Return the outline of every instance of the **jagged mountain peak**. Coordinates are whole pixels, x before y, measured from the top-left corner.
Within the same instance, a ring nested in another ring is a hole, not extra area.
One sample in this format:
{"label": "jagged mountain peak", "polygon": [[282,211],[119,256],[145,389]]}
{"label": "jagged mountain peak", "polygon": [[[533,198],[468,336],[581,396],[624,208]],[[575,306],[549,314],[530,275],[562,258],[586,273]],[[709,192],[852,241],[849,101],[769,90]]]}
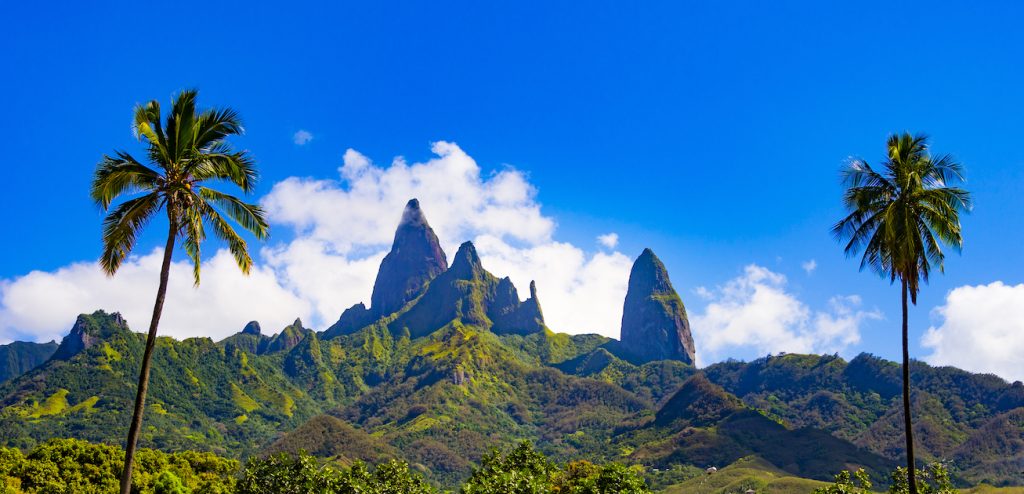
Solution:
{"label": "jagged mountain peak", "polygon": [[[484,269],[479,256],[472,242],[465,242],[460,247],[450,268],[431,282],[423,295],[388,326],[397,334],[406,332],[414,338],[430,334],[453,321],[463,324],[485,328],[499,334],[513,333],[526,335],[544,330],[543,316],[535,296],[524,302],[520,301],[517,291],[510,278],[499,279]],[[535,285],[530,293],[537,294]]]}
{"label": "jagged mountain peak", "polygon": [[457,279],[472,279],[479,276],[483,271],[482,263],[474,245],[469,240],[460,245],[450,268],[453,272]]}
{"label": "jagged mountain peak", "polygon": [[631,270],[630,277],[630,287],[641,291],[658,293],[674,291],[668,276],[667,270],[663,263],[650,248],[645,248],[635,262]]}
{"label": "jagged mountain peak", "polygon": [[82,351],[91,347],[100,341],[117,333],[131,331],[120,313],[116,312],[108,314],[101,309],[91,314],[80,314],[68,335],[64,337],[56,351],[51,358],[57,360],[66,360],[71,358]]}
{"label": "jagged mountain peak", "polygon": [[246,325],[241,332],[242,334],[257,335],[261,335],[261,327],[258,321],[250,321]]}
{"label": "jagged mountain peak", "polygon": [[370,309],[376,317],[385,316],[399,310],[407,303],[421,294],[429,281],[447,269],[447,259],[436,235],[428,223],[417,199],[412,199],[407,204],[395,234],[391,250],[382,260],[372,292]]}
{"label": "jagged mountain peak", "polygon": [[631,269],[627,293],[624,304],[621,332],[621,347],[631,360],[646,361],[671,359],[693,364],[695,359],[695,349],[684,305],[671,283],[665,266],[652,250],[647,247],[639,256]]}
{"label": "jagged mountain peak", "polygon": [[364,304],[360,302],[345,310],[336,322],[326,330],[322,334],[323,339],[330,339],[338,336],[350,334],[359,330],[372,322],[373,314]]}
{"label": "jagged mountain peak", "polygon": [[400,224],[401,226],[430,227],[427,223],[426,218],[420,206],[418,199],[414,198],[408,201],[405,207]]}
{"label": "jagged mountain peak", "polygon": [[287,326],[279,333],[263,341],[259,349],[259,353],[287,352],[296,346],[311,334],[315,334],[312,330],[303,327],[301,319],[297,318],[291,325]]}

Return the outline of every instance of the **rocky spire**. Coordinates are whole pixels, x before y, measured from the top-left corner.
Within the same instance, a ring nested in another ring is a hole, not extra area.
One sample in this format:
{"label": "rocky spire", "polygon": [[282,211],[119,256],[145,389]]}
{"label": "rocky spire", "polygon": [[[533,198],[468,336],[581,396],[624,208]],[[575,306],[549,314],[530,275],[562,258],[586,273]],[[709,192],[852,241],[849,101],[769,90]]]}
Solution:
{"label": "rocky spire", "polygon": [[355,332],[371,323],[373,316],[371,311],[367,309],[363,303],[358,303],[344,311],[338,321],[322,333],[322,338],[325,340]]}
{"label": "rocky spire", "polygon": [[624,304],[621,331],[621,347],[631,359],[642,361],[673,359],[693,364],[695,356],[694,345],[684,306],[680,298],[672,286],[664,265],[650,249],[645,249],[631,269],[628,289]]}
{"label": "rocky spire", "polygon": [[488,306],[488,316],[493,322],[492,331],[497,334],[519,334],[524,335],[542,331],[545,324],[537,295],[535,282],[531,281],[530,286],[530,297],[526,301],[520,302],[517,291],[510,279],[507,277],[500,280],[496,287],[494,299]]}
{"label": "rocky spire", "polygon": [[311,330],[303,327],[301,319],[297,318],[291,325],[287,326],[278,334],[261,342],[258,353],[264,353],[287,352],[296,346],[307,337],[315,333]]}
{"label": "rocky spire", "polygon": [[407,203],[400,223],[396,232],[391,250],[383,260],[379,269],[371,297],[371,310],[374,316],[384,316],[399,310],[408,302],[420,295],[428,282],[447,269],[447,260],[436,235],[427,222],[417,199],[412,199]]}
{"label": "rocky spire", "polygon": [[51,358],[55,360],[67,360],[84,350],[117,333],[130,331],[126,322],[118,312],[109,314],[101,310],[90,314],[80,314],[68,335],[64,337],[61,343]]}
{"label": "rocky spire", "polygon": [[261,335],[261,327],[258,321],[250,321],[246,325],[241,332],[242,334],[257,335]]}
{"label": "rocky spire", "polygon": [[460,245],[452,264],[451,269],[455,279],[467,280],[471,280],[477,277],[483,272],[482,263],[473,244],[468,241]]}

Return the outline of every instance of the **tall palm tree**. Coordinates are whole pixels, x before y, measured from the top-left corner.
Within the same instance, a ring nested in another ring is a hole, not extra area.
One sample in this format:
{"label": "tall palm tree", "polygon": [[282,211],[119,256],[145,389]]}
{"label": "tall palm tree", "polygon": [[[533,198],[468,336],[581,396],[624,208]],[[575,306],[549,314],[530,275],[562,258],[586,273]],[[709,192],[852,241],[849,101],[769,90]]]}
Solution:
{"label": "tall palm tree", "polygon": [[[249,274],[252,263],[245,240],[238,235],[222,213],[261,240],[268,236],[269,228],[262,208],[206,186],[208,182],[225,181],[235,184],[245,193],[253,192],[257,176],[254,161],[247,152],[233,150],[226,140],[228,136],[241,134],[243,130],[238,114],[230,109],[211,109],[197,112],[195,90],[182,92],[174,98],[171,111],[162,125],[160,104],[155,100],[134,109],[133,131],[146,148],[149,167],[125,152],[117,151],[114,156],[104,156],[97,166],[91,188],[91,198],[108,213],[103,222],[103,251],[100,263],[107,274],[113,276],[132,250],[141,231],[161,210],[166,213],[168,229],[157,293],[145,346],[133,414],[127,440],[125,461],[121,481],[121,494],[130,493],[133,460],[143,415],[153,350],[166,293],[173,249],[178,241],[192,262],[195,286],[200,282],[200,245],[206,237],[206,227],[211,228],[215,236],[224,241],[243,273]],[[113,201],[122,195],[133,196],[111,208]]]}
{"label": "tall palm tree", "polygon": [[908,296],[915,306],[921,282],[927,283],[933,266],[944,272],[943,244],[960,251],[963,241],[959,213],[971,208],[969,192],[953,185],[963,181],[963,167],[948,155],[933,157],[929,155],[926,135],[891,135],[887,143],[888,158],[877,170],[861,160],[854,160],[843,173],[843,183],[847,187],[842,200],[849,214],[831,229],[836,237],[847,242],[844,253],[853,258],[863,249],[861,269],[870,268],[893,283],[900,280],[902,292],[902,359],[903,405],[908,475],[910,494],[917,494],[910,400],[908,333]]}

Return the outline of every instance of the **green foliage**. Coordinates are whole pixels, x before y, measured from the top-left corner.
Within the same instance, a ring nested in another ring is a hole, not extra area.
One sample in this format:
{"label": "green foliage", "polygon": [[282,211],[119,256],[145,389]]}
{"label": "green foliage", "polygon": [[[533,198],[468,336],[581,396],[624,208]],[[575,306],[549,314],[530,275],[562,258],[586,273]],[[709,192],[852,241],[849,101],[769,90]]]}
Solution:
{"label": "green foliage", "polygon": [[598,466],[585,461],[568,463],[563,471],[555,477],[553,492],[573,494],[646,494],[651,492],[642,474],[642,470],[638,467],[629,467],[616,463],[610,463],[602,466]]}
{"label": "green foliage", "polygon": [[[93,493],[104,494],[117,490],[119,477],[124,459],[124,450],[110,445],[90,443],[73,439],[53,439],[37,447],[26,455],[15,449],[0,447],[0,492],[35,494]],[[133,483],[142,493],[171,494],[188,494],[193,491],[206,494],[228,494],[233,493],[238,462],[206,453],[189,452],[167,453],[143,449],[136,457],[136,472]],[[1,490],[4,485],[8,491]]]}
{"label": "green foliage", "polygon": [[[953,485],[946,467],[941,463],[933,463],[923,470],[919,469],[916,472],[916,481],[918,492],[922,494],[955,494],[959,492]],[[813,494],[873,494],[871,481],[867,473],[862,468],[852,474],[848,471],[844,470],[835,475],[835,479],[833,483],[814,490]],[[906,494],[910,492],[907,469],[903,467],[898,467],[890,474],[889,494]]]}
{"label": "green foliage", "polygon": [[322,467],[315,458],[307,455],[292,456],[282,453],[262,459],[250,459],[246,464],[242,477],[238,485],[238,494],[304,494],[312,492],[330,493],[337,492],[340,484],[340,475],[335,470]]}
{"label": "green foliage", "polygon": [[510,452],[504,455],[497,451],[493,451],[481,460],[481,465],[473,474],[460,491],[464,494],[539,494],[551,492],[552,478],[557,471],[557,467],[542,454],[534,450],[529,443],[523,442]]}
{"label": "green foliage", "polygon": [[160,473],[154,483],[154,494],[191,494],[190,490],[182,484],[181,480],[173,473],[169,471],[165,471]]}
{"label": "green foliage", "polygon": [[461,489],[461,494],[538,494],[555,493],[578,494],[644,494],[650,492],[640,470],[614,463],[599,466],[583,461],[569,463],[564,468],[560,468],[534,449],[530,443],[523,442],[505,455],[495,450],[484,457],[481,463]]}
{"label": "green foliage", "polygon": [[859,469],[851,475],[849,471],[843,470],[835,476],[834,483],[814,490],[813,494],[872,494],[871,488],[872,484],[868,475],[863,469]]}
{"label": "green foliage", "polygon": [[[923,470],[917,469],[915,473],[916,486],[919,494],[956,494],[958,491],[951,482],[947,468],[941,463],[933,463]],[[907,469],[899,466],[891,475],[892,482],[889,488],[889,494],[905,494],[910,492]]]}
{"label": "green foliage", "polygon": [[311,493],[328,494],[431,494],[436,491],[417,474],[410,471],[407,464],[394,461],[389,461],[378,466],[371,472],[361,463],[356,463],[350,468],[337,469],[320,463],[313,457],[305,454],[293,455],[282,453],[263,458],[252,458],[246,465],[236,494],[306,494]]}
{"label": "green foliage", "polygon": [[0,345],[0,383],[24,374],[49,359],[58,348],[57,342],[40,343],[16,341],[8,344]]}

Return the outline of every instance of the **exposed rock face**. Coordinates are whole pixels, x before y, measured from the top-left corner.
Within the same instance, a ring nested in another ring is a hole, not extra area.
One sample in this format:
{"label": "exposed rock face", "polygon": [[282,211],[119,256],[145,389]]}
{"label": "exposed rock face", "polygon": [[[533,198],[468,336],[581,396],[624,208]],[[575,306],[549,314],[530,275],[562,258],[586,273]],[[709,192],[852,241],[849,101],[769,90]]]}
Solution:
{"label": "exposed rock face", "polygon": [[417,199],[412,199],[407,204],[401,221],[396,232],[391,250],[383,260],[378,272],[371,297],[371,312],[376,317],[381,317],[395,312],[422,293],[426,284],[447,269],[447,260],[435,234],[427,222]]}
{"label": "exposed rock face", "polygon": [[226,338],[220,342],[228,353],[233,353],[236,349],[241,350],[253,355],[258,354],[262,347],[266,346],[269,337],[261,333],[261,327],[257,321],[251,321],[240,332]]}
{"label": "exposed rock face", "polygon": [[536,296],[536,288],[531,286],[531,299],[520,303],[515,287],[508,278],[500,280],[484,269],[472,242],[465,242],[460,247],[449,269],[436,277],[430,284],[426,292],[409,310],[398,317],[390,326],[394,333],[404,333],[407,329],[412,337],[425,336],[455,320],[464,324],[484,327],[500,333],[528,334],[542,330],[544,326],[543,317]]}
{"label": "exposed rock face", "polygon": [[358,303],[349,308],[344,311],[337,322],[323,332],[322,339],[327,340],[335,337],[352,333],[364,327],[373,322],[373,313],[365,307],[364,303]]}
{"label": "exposed rock face", "polygon": [[498,334],[518,334],[525,335],[543,330],[544,326],[543,314],[537,297],[535,282],[531,281],[530,286],[530,297],[526,301],[520,302],[517,290],[507,276],[500,281],[496,289],[495,300],[489,310],[489,316],[493,322],[492,331]]}
{"label": "exposed rock face", "polygon": [[303,327],[301,320],[297,318],[292,324],[284,328],[281,332],[265,341],[261,346],[258,352],[262,354],[266,353],[287,352],[299,344],[304,338],[315,333],[311,330]]}
{"label": "exposed rock face", "polygon": [[91,347],[106,337],[110,336],[114,333],[122,331],[129,331],[127,323],[119,313],[108,314],[103,311],[97,311],[90,315],[83,314],[79,316],[69,334],[65,336],[51,359],[58,360],[68,360],[82,351]]}
{"label": "exposed rock face", "polygon": [[250,321],[243,329],[241,332],[242,334],[255,335],[261,335],[261,329],[260,324],[256,321]]}
{"label": "exposed rock face", "polygon": [[694,344],[683,303],[671,284],[666,268],[650,249],[645,249],[632,267],[627,293],[624,304],[621,331],[621,347],[630,359],[642,362],[671,359],[693,364],[695,356]]}

